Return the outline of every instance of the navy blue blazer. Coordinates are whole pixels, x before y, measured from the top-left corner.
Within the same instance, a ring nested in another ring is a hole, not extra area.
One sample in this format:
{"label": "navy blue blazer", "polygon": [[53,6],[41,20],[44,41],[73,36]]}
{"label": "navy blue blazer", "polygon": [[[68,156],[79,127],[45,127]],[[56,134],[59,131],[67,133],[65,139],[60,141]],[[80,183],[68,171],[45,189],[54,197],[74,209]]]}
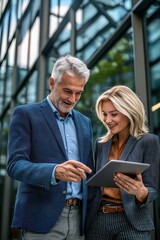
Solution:
{"label": "navy blue blazer", "polygon": [[[62,211],[65,203],[67,187],[67,182],[61,181],[56,185],[52,186],[51,183],[51,177],[55,164],[59,164],[65,162],[67,159],[63,142],[57,122],[54,114],[46,99],[39,103],[18,106],[14,109],[10,127],[9,137],[8,158],[7,170],[10,177],[19,181],[19,185],[16,198],[14,214],[12,223],[12,227],[25,229],[29,231],[40,233],[46,233],[54,226]],[[79,147],[80,161],[93,169],[92,138],[92,131],[90,119],[73,109],[73,118],[77,132],[77,135]],[[82,210],[82,234],[84,229],[84,223],[86,214],[87,196],[87,188],[85,184],[86,180],[82,180],[83,197]]]}
{"label": "navy blue blazer", "polygon": [[[142,175],[144,185],[148,188],[149,194],[148,192],[148,197],[146,202],[142,204],[138,204],[135,199],[135,196],[127,193],[123,190],[121,190],[122,201],[125,209],[125,212],[129,222],[131,223],[134,228],[140,231],[146,231],[154,229],[154,227],[148,208],[148,204],[152,202],[156,199],[158,192],[159,171],[160,163],[160,149],[159,140],[157,136],[153,134],[148,133],[139,139],[135,139],[137,138],[130,136],[122,153],[120,157],[121,160],[137,162],[148,163],[151,165]],[[102,195],[100,187],[89,187],[88,196],[87,218],[86,223],[88,228],[90,227],[94,220],[99,208]],[[112,139],[111,139],[105,143],[99,143],[97,139],[96,143],[95,150],[96,172],[100,169],[108,162],[110,150],[111,149]]]}

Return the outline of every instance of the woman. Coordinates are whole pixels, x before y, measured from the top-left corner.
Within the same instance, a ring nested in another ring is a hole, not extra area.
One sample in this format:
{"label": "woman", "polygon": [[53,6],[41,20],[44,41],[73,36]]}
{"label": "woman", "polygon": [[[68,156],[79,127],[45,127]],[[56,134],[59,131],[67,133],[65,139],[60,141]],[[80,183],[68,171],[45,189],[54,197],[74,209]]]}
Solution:
{"label": "woman", "polygon": [[107,133],[96,141],[95,153],[96,171],[100,169],[109,161],[116,159],[135,162],[149,163],[150,167],[142,174],[137,174],[135,179],[121,173],[116,173],[113,177],[117,188],[103,187],[105,188],[95,187],[90,187],[89,190],[88,211],[86,225],[87,223],[87,240],[127,240],[135,240],[142,239],[146,240],[150,239],[150,233],[154,228],[154,227],[148,208],[148,204],[154,201],[157,197],[159,173],[160,151],[159,141],[156,135],[148,133],[148,129],[146,125],[146,118],[143,104],[138,97],[132,90],[125,86],[115,86],[103,93],[98,99],[96,105],[96,110],[98,117],[108,130]]}

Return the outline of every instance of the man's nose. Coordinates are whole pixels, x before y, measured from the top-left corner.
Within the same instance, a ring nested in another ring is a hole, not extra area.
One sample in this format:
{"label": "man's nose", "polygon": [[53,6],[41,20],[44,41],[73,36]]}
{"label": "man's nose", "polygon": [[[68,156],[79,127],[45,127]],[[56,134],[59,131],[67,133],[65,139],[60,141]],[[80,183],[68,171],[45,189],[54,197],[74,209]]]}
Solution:
{"label": "man's nose", "polygon": [[71,103],[72,101],[72,103],[77,101],[76,97],[76,93],[75,95],[74,93],[70,95],[68,99]]}

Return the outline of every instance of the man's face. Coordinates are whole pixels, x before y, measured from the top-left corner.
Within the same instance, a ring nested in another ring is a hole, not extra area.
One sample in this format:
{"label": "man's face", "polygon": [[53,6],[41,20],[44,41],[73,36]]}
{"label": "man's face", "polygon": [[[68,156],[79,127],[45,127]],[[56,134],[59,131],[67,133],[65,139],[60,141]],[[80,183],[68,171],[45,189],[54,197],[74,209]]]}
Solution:
{"label": "man's face", "polygon": [[85,83],[85,79],[81,78],[78,78],[74,76],[70,76],[70,75],[66,73],[64,74],[63,74],[61,82],[55,84],[53,78],[50,78],[50,90],[51,88],[50,98],[52,102],[56,108],[59,112],[62,117],[65,117],[70,110],[72,110],[80,98],[82,93],[84,90]]}

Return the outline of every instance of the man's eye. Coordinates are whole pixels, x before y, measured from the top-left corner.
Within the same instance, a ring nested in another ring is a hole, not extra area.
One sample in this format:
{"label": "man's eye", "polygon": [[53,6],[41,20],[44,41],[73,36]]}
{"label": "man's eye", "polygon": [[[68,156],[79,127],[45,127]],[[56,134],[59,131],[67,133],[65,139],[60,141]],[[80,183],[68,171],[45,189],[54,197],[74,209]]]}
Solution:
{"label": "man's eye", "polygon": [[68,90],[62,90],[66,93],[72,94],[72,92]]}

